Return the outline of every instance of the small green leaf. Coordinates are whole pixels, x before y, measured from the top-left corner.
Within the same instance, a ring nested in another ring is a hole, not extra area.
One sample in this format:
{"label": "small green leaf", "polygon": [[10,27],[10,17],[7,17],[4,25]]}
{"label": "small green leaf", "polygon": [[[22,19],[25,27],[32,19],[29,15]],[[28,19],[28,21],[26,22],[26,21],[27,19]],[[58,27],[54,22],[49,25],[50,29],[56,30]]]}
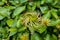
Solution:
{"label": "small green leaf", "polygon": [[15,28],[10,28],[9,31],[10,32],[9,36],[11,36],[17,33],[17,29]]}
{"label": "small green leaf", "polygon": [[45,40],[51,40],[51,38],[49,34],[47,34]]}
{"label": "small green leaf", "polygon": [[0,15],[0,19],[1,21],[4,17]]}
{"label": "small green leaf", "polygon": [[51,11],[51,15],[52,14],[54,18],[58,19],[57,10],[52,9]]}
{"label": "small green leaf", "polygon": [[24,3],[28,1],[29,0],[20,0],[20,3]]}
{"label": "small green leaf", "polygon": [[7,9],[12,10],[16,8],[15,6],[3,6]]}
{"label": "small green leaf", "polygon": [[43,18],[48,19],[50,19],[51,15],[50,11],[47,12],[47,13],[43,15]]}
{"label": "small green leaf", "polygon": [[60,24],[60,20],[51,20],[51,22],[47,25],[50,26],[58,26],[56,25]]}
{"label": "small green leaf", "polygon": [[5,16],[3,17],[8,17],[9,19],[10,14],[9,10],[10,12],[10,10],[4,7],[0,7],[0,15]]}
{"label": "small green leaf", "polygon": [[19,28],[18,31],[18,32],[22,32],[26,30],[26,27],[23,27],[23,26]]}
{"label": "small green leaf", "polygon": [[52,0],[46,0],[46,3],[52,3],[54,1]]}
{"label": "small green leaf", "polygon": [[7,0],[2,0],[2,2],[7,2]]}
{"label": "small green leaf", "polygon": [[47,27],[43,25],[39,25],[41,26],[36,30],[40,33],[44,33],[42,32],[46,31],[46,29]]}
{"label": "small green leaf", "polygon": [[31,40],[42,40],[42,38],[38,35],[40,34],[35,33],[31,35]]}
{"label": "small green leaf", "polygon": [[40,8],[43,14],[48,12],[48,7],[46,6],[41,6]]}
{"label": "small green leaf", "polygon": [[22,27],[21,21],[19,20],[21,20],[20,18],[17,22],[17,28]]}
{"label": "small green leaf", "polygon": [[17,7],[14,11],[12,16],[14,17],[18,15],[25,10],[25,6],[21,6],[23,7]]}
{"label": "small green leaf", "polygon": [[37,1],[36,4],[37,7],[40,7],[41,1]]}
{"label": "small green leaf", "polygon": [[32,35],[35,31],[35,29],[33,27],[30,26],[28,27]]}
{"label": "small green leaf", "polygon": [[10,28],[12,26],[14,21],[12,20],[14,19],[9,19],[11,20],[7,20],[7,24]]}
{"label": "small green leaf", "polygon": [[57,25],[56,21],[52,21],[47,25],[50,26],[56,26]]}
{"label": "small green leaf", "polygon": [[51,40],[57,40],[57,36],[53,34],[52,35]]}
{"label": "small green leaf", "polygon": [[4,5],[4,2],[0,2],[0,6]]}
{"label": "small green leaf", "polygon": [[47,0],[41,0],[41,4],[44,4],[46,1]]}

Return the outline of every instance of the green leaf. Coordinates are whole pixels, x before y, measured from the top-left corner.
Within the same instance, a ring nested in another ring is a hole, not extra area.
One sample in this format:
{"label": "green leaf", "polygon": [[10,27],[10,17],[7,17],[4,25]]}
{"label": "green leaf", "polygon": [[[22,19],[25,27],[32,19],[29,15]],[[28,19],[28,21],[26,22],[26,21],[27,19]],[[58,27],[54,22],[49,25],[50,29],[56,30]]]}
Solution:
{"label": "green leaf", "polygon": [[53,34],[52,35],[51,40],[57,40],[57,36]]}
{"label": "green leaf", "polygon": [[16,40],[16,35],[14,35],[12,39],[12,40]]}
{"label": "green leaf", "polygon": [[28,1],[29,0],[20,0],[20,3],[24,3]]}
{"label": "green leaf", "polygon": [[36,4],[37,7],[39,8],[41,4],[41,1],[37,1]]}
{"label": "green leaf", "polygon": [[46,19],[50,19],[51,15],[50,11],[47,12],[47,13],[43,15],[43,18]]}
{"label": "green leaf", "polygon": [[44,33],[42,32],[46,31],[46,29],[47,27],[43,25],[39,25],[41,26],[36,30],[40,33]]}
{"label": "green leaf", "polygon": [[41,6],[40,8],[43,14],[47,13],[48,11],[48,7],[46,6]]}
{"label": "green leaf", "polygon": [[7,24],[10,28],[13,24],[14,20],[12,19],[8,20],[7,19]]}
{"label": "green leaf", "polygon": [[27,28],[24,26],[23,26],[19,28],[18,31],[18,32],[22,32],[26,30]]}
{"label": "green leaf", "polygon": [[3,6],[7,9],[12,10],[16,8],[15,6]]}
{"label": "green leaf", "polygon": [[4,2],[0,2],[0,6],[4,5]]}
{"label": "green leaf", "polygon": [[51,11],[51,15],[52,14],[54,18],[58,19],[58,17],[57,13],[58,15],[57,10],[52,9]]}
{"label": "green leaf", "polygon": [[21,24],[21,20],[20,18],[17,22],[17,28],[24,26]]}
{"label": "green leaf", "polygon": [[31,35],[31,40],[42,40],[42,38],[38,35],[40,34],[35,33]]}
{"label": "green leaf", "polygon": [[9,10],[10,12],[10,10],[3,7],[0,7],[0,15],[5,16],[3,17],[8,17],[9,19],[10,14]]}
{"label": "green leaf", "polygon": [[0,19],[1,21],[4,17],[0,15]]}
{"label": "green leaf", "polygon": [[47,34],[45,40],[51,40],[51,38],[49,34]]}
{"label": "green leaf", "polygon": [[8,0],[2,0],[2,2],[6,2]]}
{"label": "green leaf", "polygon": [[58,26],[56,25],[60,24],[60,20],[59,19],[57,20],[51,20],[51,22],[47,25],[50,26]]}
{"label": "green leaf", "polygon": [[32,35],[35,31],[35,29],[33,27],[30,26],[28,27]]}
{"label": "green leaf", "polygon": [[12,5],[19,6],[20,4],[19,0],[9,0],[9,1]]}
{"label": "green leaf", "polygon": [[15,28],[10,28],[9,31],[10,32],[9,36],[12,36],[17,33],[17,29]]}
{"label": "green leaf", "polygon": [[57,25],[56,21],[52,21],[47,25],[50,26],[56,26]]}
{"label": "green leaf", "polygon": [[32,7],[32,11],[34,11],[36,9],[36,5],[33,5]]}
{"label": "green leaf", "polygon": [[41,4],[44,4],[46,1],[47,0],[41,0]]}
{"label": "green leaf", "polygon": [[14,11],[12,16],[14,17],[20,14],[21,14],[21,11],[22,13],[25,9],[25,6],[21,6],[23,7],[17,7]]}
{"label": "green leaf", "polygon": [[53,0],[46,0],[46,3],[53,3]]}

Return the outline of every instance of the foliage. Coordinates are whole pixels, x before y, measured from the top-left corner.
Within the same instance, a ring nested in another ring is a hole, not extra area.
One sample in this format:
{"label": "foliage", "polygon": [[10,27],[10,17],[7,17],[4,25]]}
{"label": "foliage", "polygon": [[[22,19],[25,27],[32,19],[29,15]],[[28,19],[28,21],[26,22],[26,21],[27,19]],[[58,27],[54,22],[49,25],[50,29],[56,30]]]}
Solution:
{"label": "foliage", "polygon": [[60,40],[60,0],[0,0],[0,40]]}

